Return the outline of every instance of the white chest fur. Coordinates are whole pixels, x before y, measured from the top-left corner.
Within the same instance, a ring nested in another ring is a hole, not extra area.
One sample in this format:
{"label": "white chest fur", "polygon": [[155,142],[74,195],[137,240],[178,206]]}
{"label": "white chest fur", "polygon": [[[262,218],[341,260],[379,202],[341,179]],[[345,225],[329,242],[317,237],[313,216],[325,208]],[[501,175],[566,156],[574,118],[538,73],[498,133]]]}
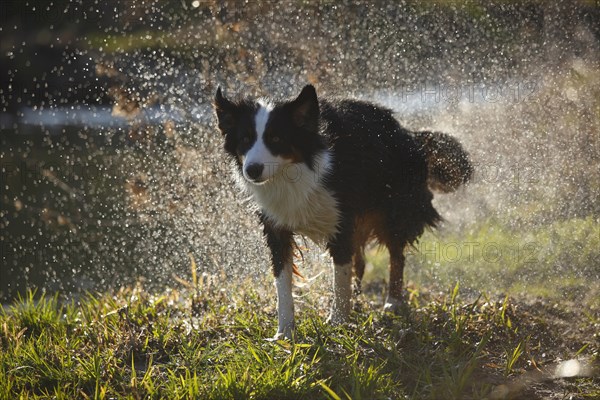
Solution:
{"label": "white chest fur", "polygon": [[244,180],[244,186],[264,214],[274,225],[286,228],[293,232],[305,235],[315,242],[323,242],[330,238],[336,233],[339,220],[339,213],[336,200],[333,195],[325,186],[323,180],[331,167],[331,154],[327,151],[323,151],[316,159],[314,171],[303,163],[291,164],[282,169],[277,175],[262,185],[254,185]]}

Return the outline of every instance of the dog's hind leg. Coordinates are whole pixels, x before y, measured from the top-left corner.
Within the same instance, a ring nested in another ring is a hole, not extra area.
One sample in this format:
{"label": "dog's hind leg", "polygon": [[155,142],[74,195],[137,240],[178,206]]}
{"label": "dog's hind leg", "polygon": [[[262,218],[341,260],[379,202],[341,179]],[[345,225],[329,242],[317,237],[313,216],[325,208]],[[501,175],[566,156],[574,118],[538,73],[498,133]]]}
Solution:
{"label": "dog's hind leg", "polygon": [[396,312],[400,311],[404,304],[403,287],[403,277],[405,261],[404,250],[406,245],[404,241],[400,242],[396,242],[395,245],[387,245],[390,255],[390,259],[388,293],[384,308],[385,311]]}
{"label": "dog's hind leg", "polygon": [[352,260],[353,267],[354,273],[354,284],[353,291],[355,297],[362,293],[362,280],[364,275],[365,267],[364,251],[361,247],[355,250]]}
{"label": "dog's hind leg", "polygon": [[[388,249],[390,257],[388,293],[386,301],[384,306],[384,310],[398,313],[405,310],[407,304],[403,285],[404,281],[403,277],[405,262],[405,251],[407,246],[415,241],[423,232],[426,226],[433,226],[436,220],[439,216],[430,203],[431,195],[426,193],[424,200],[413,204],[404,204],[403,207],[392,208],[388,215],[386,223],[384,243]],[[402,197],[396,203],[401,204]]]}

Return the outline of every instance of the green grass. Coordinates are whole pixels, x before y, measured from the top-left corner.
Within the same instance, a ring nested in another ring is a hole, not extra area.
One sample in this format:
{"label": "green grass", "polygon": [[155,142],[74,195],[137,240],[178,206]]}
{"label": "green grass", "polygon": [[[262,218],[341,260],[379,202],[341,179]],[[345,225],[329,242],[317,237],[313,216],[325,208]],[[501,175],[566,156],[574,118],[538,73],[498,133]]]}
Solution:
{"label": "green grass", "polygon": [[[419,285],[436,283],[442,289],[458,281],[466,288],[473,288],[490,293],[507,293],[517,296],[535,296],[554,301],[568,300],[585,302],[600,307],[600,282],[598,272],[600,261],[600,225],[597,219],[589,217],[569,219],[532,227],[528,221],[525,229],[516,228],[500,221],[488,220],[483,223],[470,227],[459,233],[438,231],[425,233],[415,248],[409,250],[406,273],[409,280]],[[365,278],[367,282],[384,280],[387,273],[388,257],[387,252],[375,247],[369,254],[370,265]]]}
{"label": "green grass", "polygon": [[[75,303],[61,304],[57,297],[28,295],[0,313],[0,399],[33,398],[224,399],[292,399],[296,398],[325,399],[438,399],[483,398],[493,392],[498,385],[511,382],[526,370],[552,368],[556,359],[580,358],[595,364],[599,348],[592,335],[566,339],[556,328],[558,320],[549,319],[546,306],[519,304],[507,297],[494,300],[482,295],[477,299],[463,300],[458,284],[443,295],[432,297],[413,288],[410,302],[401,316],[382,314],[378,303],[368,296],[362,299],[349,324],[341,327],[327,326],[317,300],[307,296],[299,307],[297,339],[295,343],[266,341],[276,331],[273,296],[252,288],[251,282],[216,289],[201,286],[196,290],[168,291],[160,295],[150,295],[141,288],[123,289],[114,295],[86,296]],[[567,319],[582,332],[592,332],[598,321],[598,309],[578,309]],[[560,387],[561,392],[600,395],[599,383],[592,378],[580,378]],[[553,380],[545,385],[558,385]]]}
{"label": "green grass", "polygon": [[[298,323],[296,342],[268,340],[276,331],[275,297],[266,272],[264,282],[235,282],[195,273],[198,268],[191,257],[191,282],[180,281],[182,288],[152,294],[139,285],[101,294],[90,294],[68,303],[58,297],[32,292],[0,310],[0,399],[72,398],[181,399],[470,399],[600,397],[598,332],[600,309],[597,269],[600,238],[597,221],[591,217],[567,219],[531,226],[520,232],[518,225],[489,220],[463,229],[461,234],[441,230],[426,234],[407,259],[408,293],[406,306],[398,316],[380,312],[386,277],[387,253],[371,250],[364,290],[348,324],[335,328],[324,323],[330,294],[315,284],[297,301]],[[552,376],[562,360],[580,360],[585,376],[558,379]],[[484,253],[491,243],[500,253]]]}

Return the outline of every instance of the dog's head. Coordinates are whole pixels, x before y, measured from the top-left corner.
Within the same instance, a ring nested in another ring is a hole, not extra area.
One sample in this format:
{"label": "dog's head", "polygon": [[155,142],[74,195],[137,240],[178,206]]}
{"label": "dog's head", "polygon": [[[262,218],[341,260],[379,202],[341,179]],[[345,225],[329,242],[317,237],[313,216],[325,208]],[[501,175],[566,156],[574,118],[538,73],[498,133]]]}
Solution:
{"label": "dog's head", "polygon": [[224,148],[236,161],[245,179],[252,184],[263,184],[278,174],[290,164],[304,162],[311,168],[316,152],[325,147],[319,133],[319,105],[315,88],[307,84],[295,100],[273,103],[263,100],[244,100],[232,101],[224,97],[220,87],[215,94],[214,106],[218,121],[218,127],[224,137]]}

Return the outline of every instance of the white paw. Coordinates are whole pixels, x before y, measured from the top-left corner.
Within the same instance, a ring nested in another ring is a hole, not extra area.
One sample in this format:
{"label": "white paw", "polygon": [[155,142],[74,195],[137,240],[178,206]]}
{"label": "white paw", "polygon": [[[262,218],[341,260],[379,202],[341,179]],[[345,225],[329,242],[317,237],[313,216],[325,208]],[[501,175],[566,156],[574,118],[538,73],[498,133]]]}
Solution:
{"label": "white paw", "polygon": [[384,308],[383,308],[385,312],[397,313],[400,312],[405,305],[405,303],[402,299],[398,299],[390,297],[389,296],[384,305]]}
{"label": "white paw", "polygon": [[274,337],[266,340],[270,341],[286,340],[293,341],[294,339],[295,333],[295,329],[294,325],[290,325],[282,328],[280,327]]}
{"label": "white paw", "polygon": [[343,324],[348,321],[349,317],[349,311],[342,311],[338,309],[332,309],[326,322],[330,325],[331,325],[335,326]]}

